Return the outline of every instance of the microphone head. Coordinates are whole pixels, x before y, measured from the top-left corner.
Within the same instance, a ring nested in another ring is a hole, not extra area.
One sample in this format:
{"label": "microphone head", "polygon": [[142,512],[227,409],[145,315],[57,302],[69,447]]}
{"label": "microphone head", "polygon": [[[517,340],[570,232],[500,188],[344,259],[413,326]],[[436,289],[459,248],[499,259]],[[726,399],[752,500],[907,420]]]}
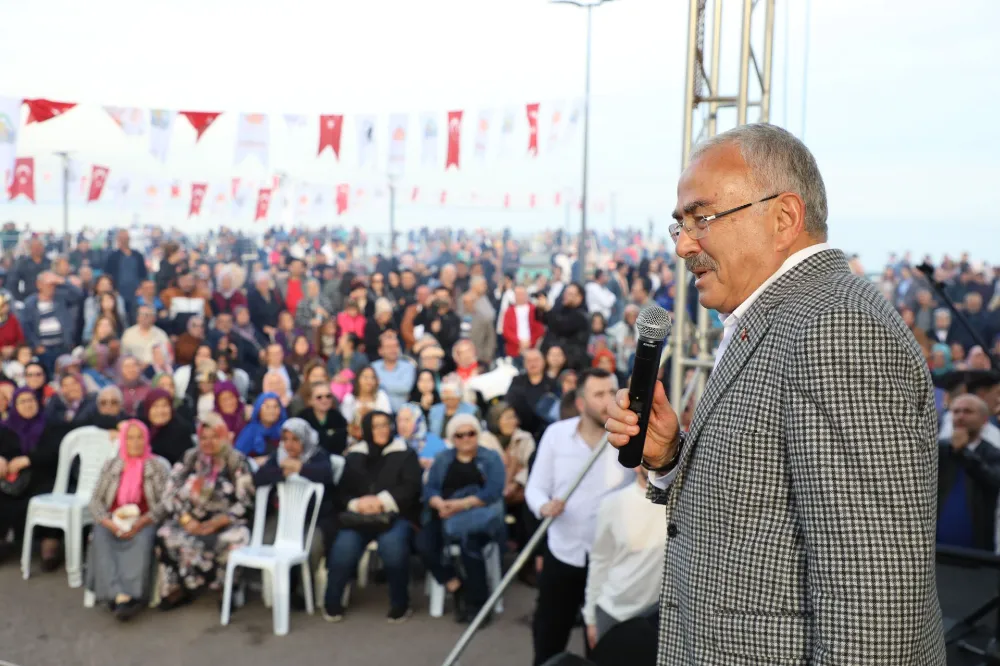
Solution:
{"label": "microphone head", "polygon": [[657,305],[651,305],[641,311],[636,320],[636,329],[640,337],[646,339],[659,341],[665,339],[670,332],[672,325],[672,321],[668,312],[663,308]]}

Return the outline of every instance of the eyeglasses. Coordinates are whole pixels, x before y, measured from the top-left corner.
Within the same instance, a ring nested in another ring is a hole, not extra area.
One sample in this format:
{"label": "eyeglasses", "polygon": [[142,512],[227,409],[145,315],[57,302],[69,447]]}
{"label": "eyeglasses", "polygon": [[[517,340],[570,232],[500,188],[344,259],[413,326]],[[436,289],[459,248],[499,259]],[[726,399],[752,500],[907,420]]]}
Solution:
{"label": "eyeglasses", "polygon": [[781,193],[777,193],[757,201],[753,201],[715,214],[704,216],[695,216],[689,221],[679,221],[669,225],[668,232],[673,241],[677,243],[682,229],[691,239],[698,240],[707,235],[711,223],[734,213],[750,207],[758,203],[762,203],[776,198]]}
{"label": "eyeglasses", "polygon": [[112,406],[121,404],[120,401],[112,399],[102,399],[97,401],[100,406]]}
{"label": "eyeglasses", "polygon": [[464,439],[472,439],[477,437],[477,433],[474,431],[466,431],[462,432],[456,432],[453,438],[457,440]]}

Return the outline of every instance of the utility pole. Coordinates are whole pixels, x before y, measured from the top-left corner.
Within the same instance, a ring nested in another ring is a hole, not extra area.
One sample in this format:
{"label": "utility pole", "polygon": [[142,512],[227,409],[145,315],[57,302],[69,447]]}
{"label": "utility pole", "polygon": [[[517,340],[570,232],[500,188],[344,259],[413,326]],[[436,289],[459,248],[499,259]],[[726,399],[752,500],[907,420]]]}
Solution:
{"label": "utility pole", "polygon": [[62,159],[63,169],[63,190],[62,194],[63,212],[63,236],[65,240],[69,234],[69,191],[70,169],[70,153],[65,151],[54,153]]}
{"label": "utility pole", "polygon": [[390,175],[389,180],[389,232],[390,236],[389,247],[391,256],[395,256],[396,252],[395,211],[396,213],[396,186],[394,177]]}

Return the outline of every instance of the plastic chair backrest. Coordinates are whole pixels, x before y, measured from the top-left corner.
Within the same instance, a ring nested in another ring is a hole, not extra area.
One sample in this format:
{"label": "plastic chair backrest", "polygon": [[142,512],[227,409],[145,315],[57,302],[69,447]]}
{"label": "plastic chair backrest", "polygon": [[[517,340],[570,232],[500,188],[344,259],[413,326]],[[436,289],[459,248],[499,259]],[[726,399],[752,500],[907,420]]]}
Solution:
{"label": "plastic chair backrest", "polygon": [[56,478],[53,493],[67,493],[70,470],[74,458],[79,457],[80,460],[75,494],[88,496],[93,492],[105,462],[116,454],[118,447],[118,440],[111,440],[108,431],[94,426],[85,426],[73,430],[67,434],[61,443]]}
{"label": "plastic chair backrest", "polygon": [[[278,522],[275,540],[275,545],[287,545],[308,550],[310,546],[324,492],[324,485],[307,480],[294,474],[278,486],[279,508]],[[311,518],[307,532],[306,527],[307,513],[313,498],[315,499]]]}
{"label": "plastic chair backrest", "polygon": [[262,546],[265,526],[269,494],[270,496],[271,486],[262,486],[257,488],[255,496],[255,512],[251,538],[251,546]]}
{"label": "plastic chair backrest", "polygon": [[250,386],[250,378],[247,372],[240,368],[233,369],[232,378],[233,383],[239,392],[242,399],[246,400]]}

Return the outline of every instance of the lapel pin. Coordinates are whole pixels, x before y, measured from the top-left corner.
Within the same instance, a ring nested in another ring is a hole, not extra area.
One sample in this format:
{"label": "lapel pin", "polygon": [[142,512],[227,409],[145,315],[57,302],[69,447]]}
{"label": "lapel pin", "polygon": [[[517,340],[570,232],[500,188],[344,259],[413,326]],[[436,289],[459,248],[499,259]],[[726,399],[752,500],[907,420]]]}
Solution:
{"label": "lapel pin", "polygon": [[748,338],[746,327],[741,330],[741,340],[745,342]]}

